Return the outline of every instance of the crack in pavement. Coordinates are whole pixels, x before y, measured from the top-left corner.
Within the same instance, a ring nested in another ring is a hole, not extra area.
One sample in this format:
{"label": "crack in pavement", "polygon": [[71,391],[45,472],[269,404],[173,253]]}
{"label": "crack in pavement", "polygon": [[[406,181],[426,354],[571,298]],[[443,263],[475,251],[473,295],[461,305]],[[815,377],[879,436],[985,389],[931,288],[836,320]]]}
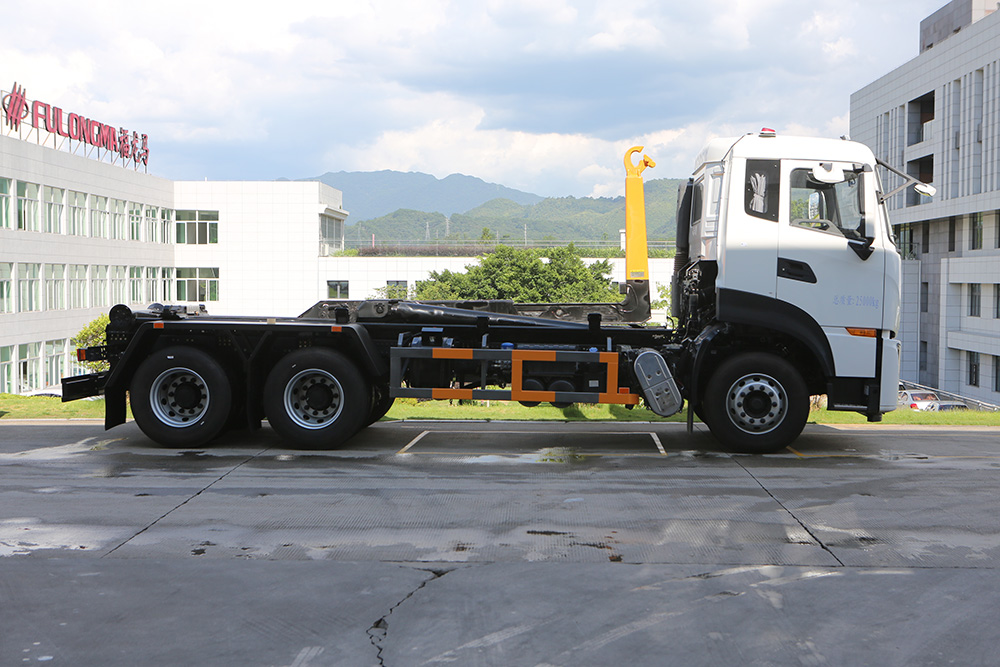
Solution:
{"label": "crack in pavement", "polygon": [[376,658],[380,666],[385,667],[382,655],[384,649],[383,643],[387,636],[389,626],[388,617],[399,607],[431,582],[441,578],[458,568],[454,567],[449,569],[421,568],[413,568],[432,574],[430,578],[426,579],[391,607],[386,614],[376,620],[367,631],[371,644],[377,651]]}
{"label": "crack in pavement", "polygon": [[154,526],[160,521],[193,500],[213,486],[237,470],[251,461],[269,451],[268,447],[242,461],[229,470],[186,499],[160,516],[108,551],[99,557],[102,558],[109,556],[120,548],[127,544],[134,539]]}
{"label": "crack in pavement", "polygon": [[764,485],[754,474],[735,457],[731,457],[733,461],[743,469],[788,515],[792,517],[811,538],[836,561],[841,568],[846,566],[837,556],[811,529],[790,510],[768,489]]}

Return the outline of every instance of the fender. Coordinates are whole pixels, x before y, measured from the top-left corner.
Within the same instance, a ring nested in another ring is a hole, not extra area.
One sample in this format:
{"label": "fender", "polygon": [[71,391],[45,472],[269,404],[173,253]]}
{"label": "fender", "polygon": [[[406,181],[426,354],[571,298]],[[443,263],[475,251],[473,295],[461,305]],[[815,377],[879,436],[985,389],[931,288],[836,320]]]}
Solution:
{"label": "fender", "polygon": [[806,312],[792,304],[758,294],[723,288],[719,290],[716,308],[716,316],[719,321],[755,326],[785,333],[802,342],[812,353],[817,360],[824,375],[828,378],[836,377],[835,361],[828,339],[819,324]]}

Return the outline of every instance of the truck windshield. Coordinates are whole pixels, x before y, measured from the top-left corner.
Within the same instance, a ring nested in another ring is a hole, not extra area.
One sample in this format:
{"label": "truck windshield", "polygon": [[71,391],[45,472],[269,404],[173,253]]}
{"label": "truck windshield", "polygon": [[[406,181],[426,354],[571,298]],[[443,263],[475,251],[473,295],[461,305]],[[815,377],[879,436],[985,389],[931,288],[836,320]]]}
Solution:
{"label": "truck windshield", "polygon": [[824,183],[813,178],[811,169],[794,169],[791,174],[790,193],[790,221],[792,225],[823,232],[842,235],[850,239],[863,239],[864,228],[862,174],[851,172],[844,172],[845,180],[835,183]]}

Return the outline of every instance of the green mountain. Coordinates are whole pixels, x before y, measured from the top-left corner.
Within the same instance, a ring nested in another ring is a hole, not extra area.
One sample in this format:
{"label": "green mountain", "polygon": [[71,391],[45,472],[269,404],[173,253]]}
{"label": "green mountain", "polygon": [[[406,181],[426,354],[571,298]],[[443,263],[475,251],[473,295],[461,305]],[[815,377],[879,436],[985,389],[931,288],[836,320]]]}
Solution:
{"label": "green mountain", "polygon": [[[568,197],[543,199],[535,203],[519,203],[501,196],[464,211],[447,216],[441,213],[402,208],[383,216],[348,224],[346,235],[349,246],[368,242],[374,233],[377,242],[422,242],[426,240],[474,240],[484,238],[513,241],[527,240],[573,240],[616,241],[625,223],[625,198],[582,198]],[[665,240],[674,238],[678,186],[684,179],[658,179],[646,182],[644,187],[647,221],[647,233],[650,240]]]}
{"label": "green mountain", "polygon": [[400,209],[435,212],[447,215],[468,210],[494,198],[505,198],[523,204],[533,204],[542,200],[541,196],[486,182],[476,177],[458,174],[452,174],[442,179],[424,173],[383,170],[371,172],[331,172],[307,180],[319,180],[343,192],[344,207],[350,214],[349,222],[367,220],[387,215]]}

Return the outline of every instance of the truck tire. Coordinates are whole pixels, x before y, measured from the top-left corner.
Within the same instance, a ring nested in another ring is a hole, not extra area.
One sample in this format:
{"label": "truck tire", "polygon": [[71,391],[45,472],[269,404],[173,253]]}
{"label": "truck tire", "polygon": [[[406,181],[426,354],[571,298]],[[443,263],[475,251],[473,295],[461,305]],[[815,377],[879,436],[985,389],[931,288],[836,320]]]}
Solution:
{"label": "truck tire", "polygon": [[270,424],[280,436],[290,444],[307,449],[335,448],[345,442],[367,423],[371,410],[371,391],[358,368],[343,355],[335,351],[322,348],[294,350],[277,362],[269,374],[264,387],[263,402],[264,410]]}
{"label": "truck tire", "polygon": [[721,364],[710,379],[699,411],[715,437],[726,446],[743,453],[766,453],[779,451],[794,441],[802,431],[809,414],[809,398],[806,385],[800,374],[791,363],[780,357],[767,353],[746,353],[731,357]]}
{"label": "truck tire", "polygon": [[232,390],[229,378],[221,365],[200,349],[184,346],[173,346],[154,352],[141,363],[133,376],[129,391],[131,407],[136,423],[149,438],[165,446],[201,446],[218,436],[225,428],[229,420],[232,406]]}

